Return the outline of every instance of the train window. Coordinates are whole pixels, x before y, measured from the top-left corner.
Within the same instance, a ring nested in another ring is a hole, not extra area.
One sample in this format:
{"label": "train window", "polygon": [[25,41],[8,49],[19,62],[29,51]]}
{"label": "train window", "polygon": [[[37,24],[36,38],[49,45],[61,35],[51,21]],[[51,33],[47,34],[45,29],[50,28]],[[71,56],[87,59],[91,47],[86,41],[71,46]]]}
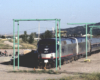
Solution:
{"label": "train window", "polygon": [[72,44],[71,41],[72,40],[66,40],[67,45],[68,44]]}
{"label": "train window", "polygon": [[82,42],[85,42],[85,39],[82,39]]}
{"label": "train window", "polygon": [[81,41],[82,43],[82,38]]}
{"label": "train window", "polygon": [[73,43],[72,39],[71,42]]}
{"label": "train window", "polygon": [[81,42],[81,39],[78,39],[78,42]]}
{"label": "train window", "polygon": [[75,39],[71,39],[71,42],[74,43],[76,42]]}
{"label": "train window", "polygon": [[79,43],[84,42],[85,42],[85,38],[77,38],[77,39]]}

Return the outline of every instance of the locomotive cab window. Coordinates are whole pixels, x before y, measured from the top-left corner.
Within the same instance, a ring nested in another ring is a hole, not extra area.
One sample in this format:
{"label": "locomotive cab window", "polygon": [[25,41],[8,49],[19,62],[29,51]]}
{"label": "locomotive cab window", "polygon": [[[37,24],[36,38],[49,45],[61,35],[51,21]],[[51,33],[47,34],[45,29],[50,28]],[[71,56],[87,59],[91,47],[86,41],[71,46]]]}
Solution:
{"label": "locomotive cab window", "polygon": [[55,41],[51,40],[43,40],[38,43],[38,45],[44,46],[42,45],[46,46],[44,45],[50,46],[55,45]]}
{"label": "locomotive cab window", "polygon": [[46,43],[41,43],[38,45],[48,45],[49,46],[54,45],[56,44],[52,42],[48,43],[44,42]]}

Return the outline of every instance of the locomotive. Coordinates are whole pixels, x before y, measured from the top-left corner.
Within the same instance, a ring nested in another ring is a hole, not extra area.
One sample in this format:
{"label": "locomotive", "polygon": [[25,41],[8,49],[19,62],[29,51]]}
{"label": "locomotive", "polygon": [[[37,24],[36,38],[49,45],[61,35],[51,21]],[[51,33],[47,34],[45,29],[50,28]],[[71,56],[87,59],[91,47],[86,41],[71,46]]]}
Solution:
{"label": "locomotive", "polygon": [[[64,64],[70,62],[74,61],[72,60],[77,60],[78,58],[86,56],[86,38],[84,37],[71,37],[67,38],[61,38],[61,63]],[[38,62],[40,67],[42,65],[43,67],[46,63],[47,64],[47,68],[55,67],[56,57],[56,48],[55,50],[56,46],[56,40],[55,38],[52,38],[48,39],[43,39],[38,42],[37,46],[38,48],[37,47],[38,55]],[[91,38],[93,39],[88,39],[87,42],[87,55],[91,55],[91,51],[92,52],[96,51],[100,49],[100,39],[96,38]],[[59,63],[59,44],[57,44],[57,55],[58,65]],[[57,43],[59,43],[59,37],[57,40]]]}

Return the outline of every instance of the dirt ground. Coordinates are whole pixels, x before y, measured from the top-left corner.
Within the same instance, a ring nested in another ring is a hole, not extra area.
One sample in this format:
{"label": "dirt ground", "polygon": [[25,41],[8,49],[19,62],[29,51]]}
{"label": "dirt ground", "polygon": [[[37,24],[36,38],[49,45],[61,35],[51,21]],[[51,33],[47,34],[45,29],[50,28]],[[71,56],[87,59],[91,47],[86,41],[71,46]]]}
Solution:
{"label": "dirt ground", "polygon": [[[38,79],[41,80],[50,79],[55,78],[53,79],[58,79],[65,76],[73,76],[74,73],[92,73],[97,72],[95,73],[99,72],[100,74],[100,51],[99,53],[93,54],[91,54],[93,55],[86,57],[92,61],[88,62],[84,62],[85,58],[82,58],[76,61],[74,61],[71,63],[66,64],[61,66],[61,70],[59,70],[67,73],[55,74],[51,74],[43,73],[41,74],[37,73],[39,74],[29,73],[10,73],[7,71],[11,71],[13,70],[13,66],[12,65],[8,65],[0,64],[0,80],[34,80]],[[21,67],[20,66],[20,70],[33,70],[33,68]],[[15,67],[15,70],[17,70],[17,67]],[[52,69],[55,70],[55,68]]]}
{"label": "dirt ground", "polygon": [[[0,50],[3,54],[5,51],[6,50],[8,55],[11,55],[9,54],[13,55],[13,49],[1,49]],[[19,53],[20,51],[20,54],[24,54],[24,50],[27,50],[25,49],[19,49]],[[18,49],[15,49],[15,54],[18,50]]]}

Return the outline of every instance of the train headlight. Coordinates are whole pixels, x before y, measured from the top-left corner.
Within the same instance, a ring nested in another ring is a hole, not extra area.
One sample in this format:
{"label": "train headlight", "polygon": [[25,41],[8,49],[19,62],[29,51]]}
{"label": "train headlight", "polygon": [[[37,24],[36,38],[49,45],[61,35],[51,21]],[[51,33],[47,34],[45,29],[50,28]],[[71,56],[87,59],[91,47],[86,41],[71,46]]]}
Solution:
{"label": "train headlight", "polygon": [[48,63],[48,60],[44,60],[44,63]]}

